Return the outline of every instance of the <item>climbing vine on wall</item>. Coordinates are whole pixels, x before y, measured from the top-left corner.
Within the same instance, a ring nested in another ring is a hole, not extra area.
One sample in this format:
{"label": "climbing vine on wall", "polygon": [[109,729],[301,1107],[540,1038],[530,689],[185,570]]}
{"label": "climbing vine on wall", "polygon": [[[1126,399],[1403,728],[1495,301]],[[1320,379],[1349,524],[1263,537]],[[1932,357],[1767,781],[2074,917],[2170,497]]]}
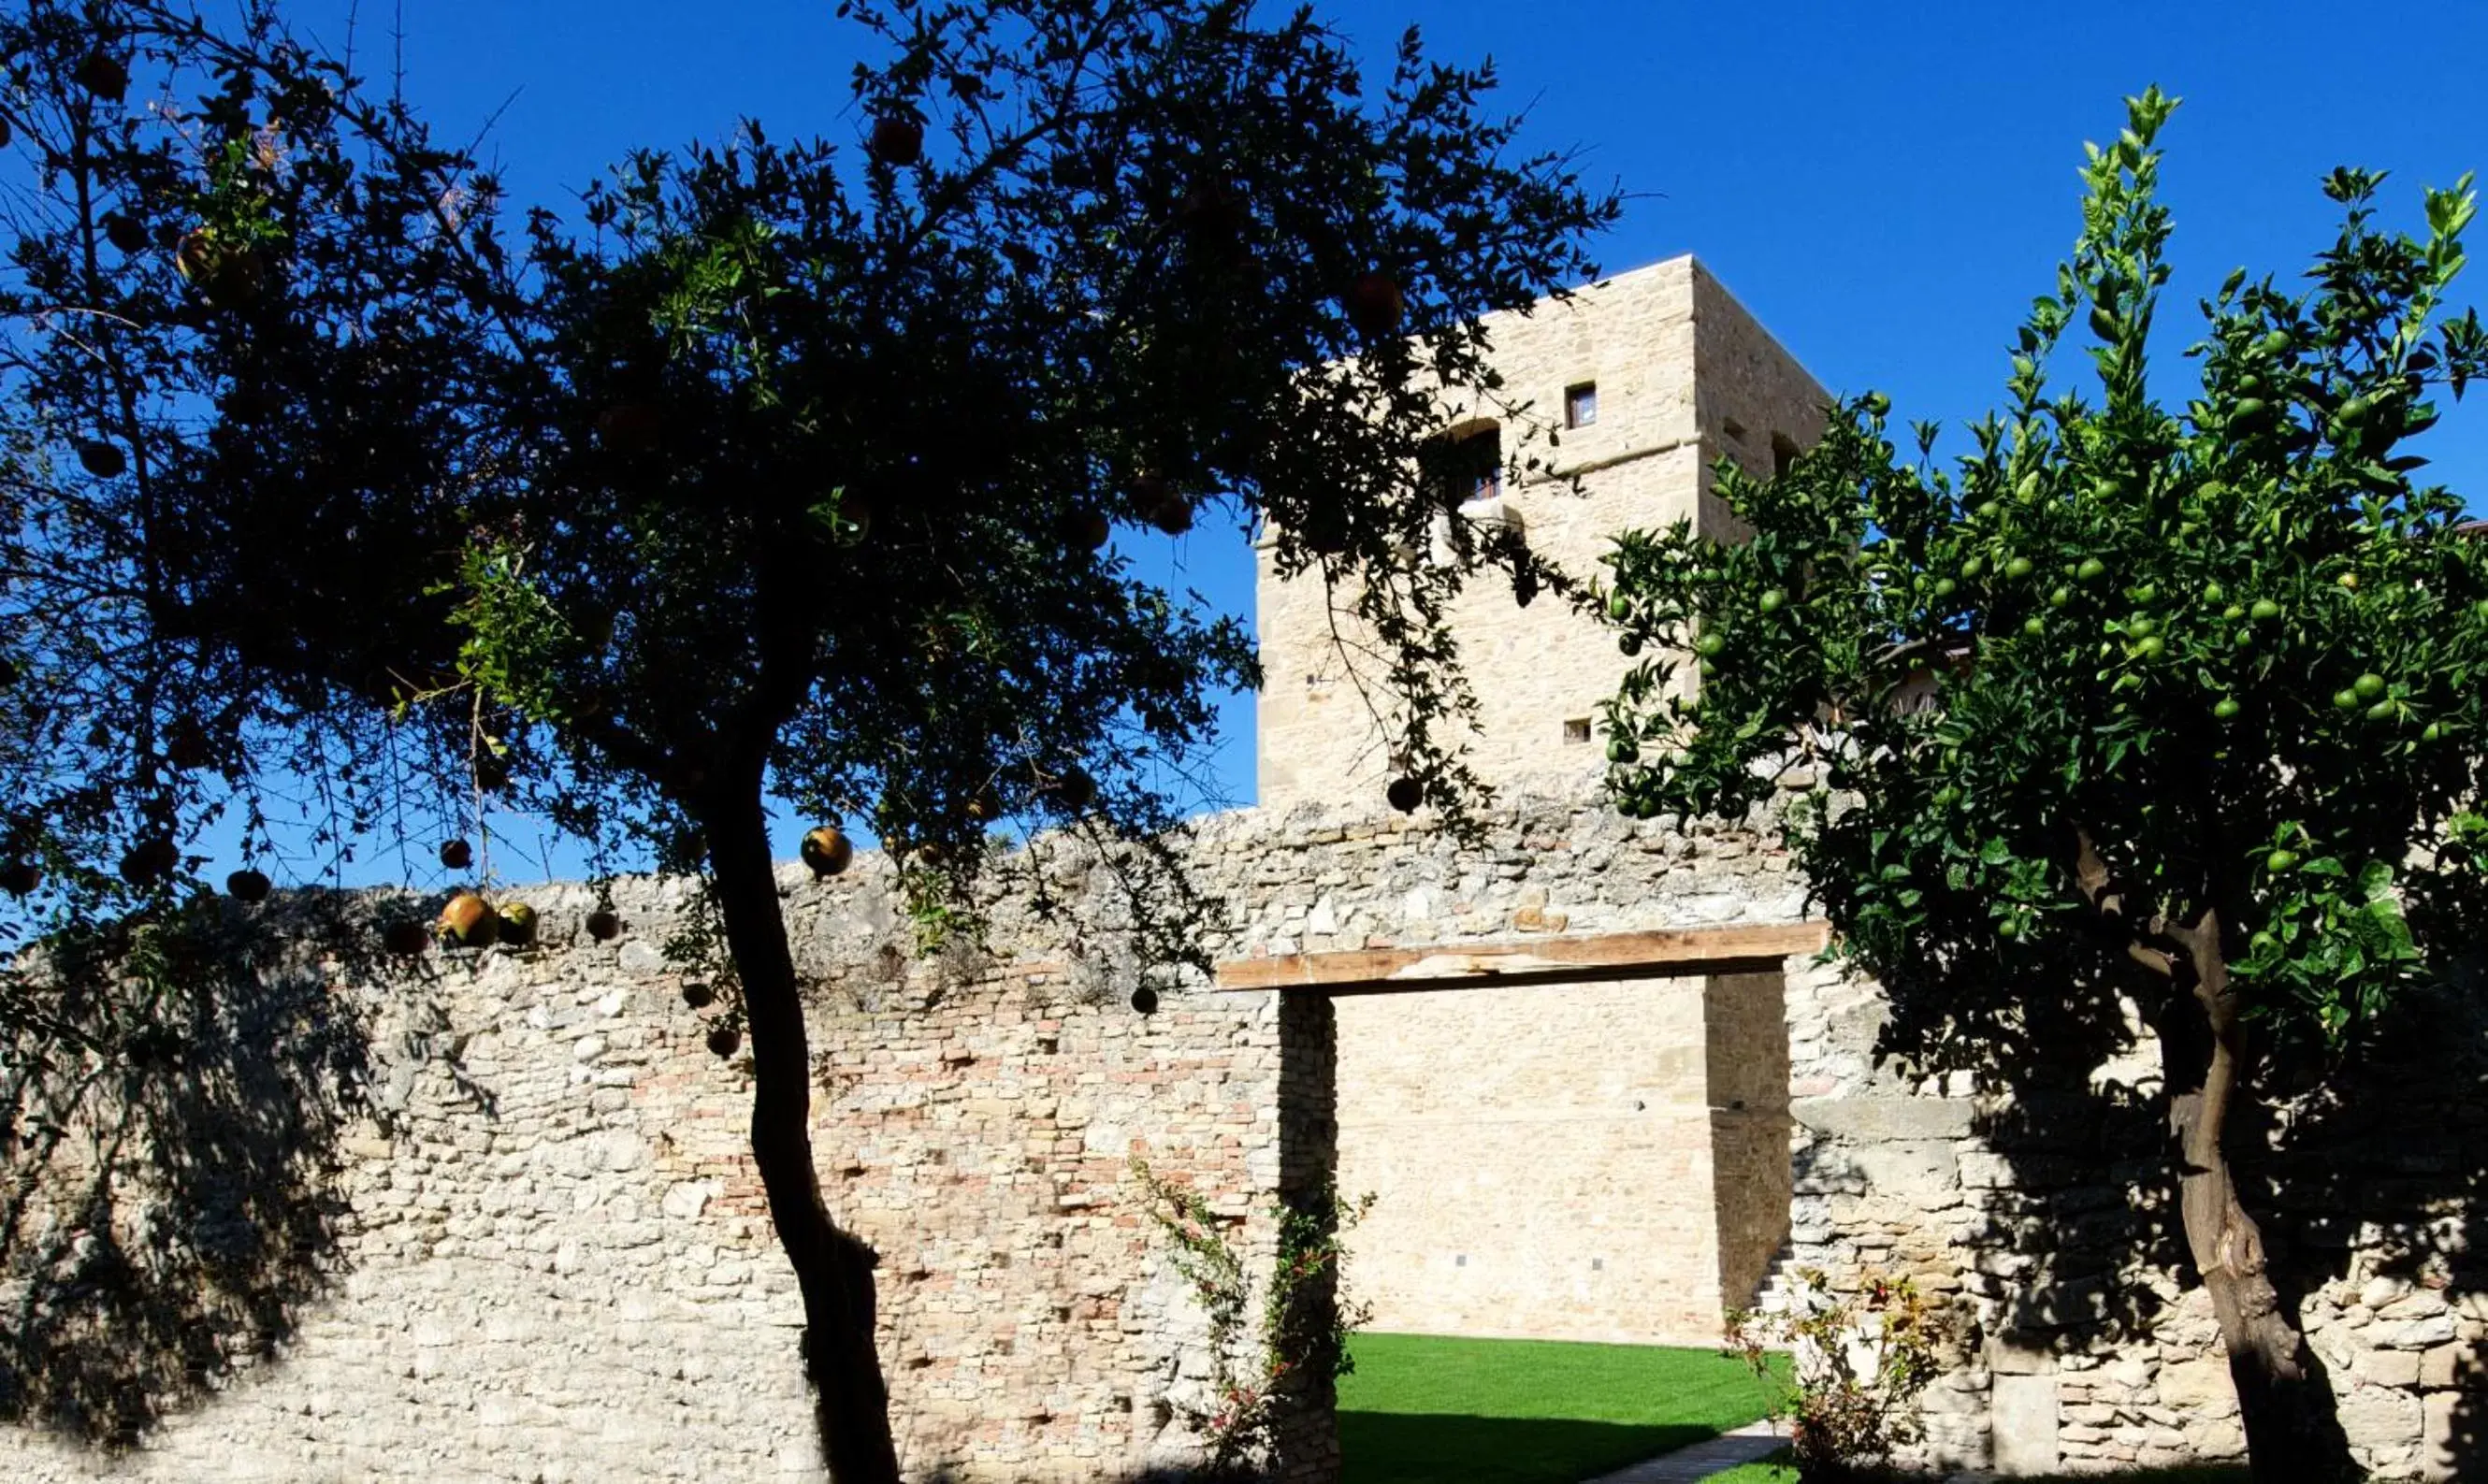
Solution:
{"label": "climbing vine on wall", "polygon": [[1208,1444],[1210,1478],[1240,1477],[1272,1445],[1281,1398],[1307,1377],[1330,1383],[1354,1369],[1345,1338],[1370,1316],[1368,1306],[1351,1302],[1342,1286],[1343,1241],[1373,1202],[1371,1194],[1343,1203],[1333,1187],[1273,1206],[1279,1246],[1270,1282],[1261,1298],[1258,1348],[1246,1343],[1255,1287],[1246,1258],[1232,1243],[1223,1221],[1199,1192],[1167,1181],[1136,1156],[1130,1169],[1145,1194],[1146,1208],[1173,1249],[1174,1267],[1192,1288],[1209,1320],[1212,1405],[1186,1417]]}

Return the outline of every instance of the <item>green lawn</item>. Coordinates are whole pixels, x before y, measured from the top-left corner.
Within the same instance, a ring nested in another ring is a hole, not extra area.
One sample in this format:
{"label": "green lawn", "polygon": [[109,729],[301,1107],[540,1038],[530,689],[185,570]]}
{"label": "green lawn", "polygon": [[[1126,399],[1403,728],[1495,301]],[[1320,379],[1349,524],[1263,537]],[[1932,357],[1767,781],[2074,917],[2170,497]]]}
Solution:
{"label": "green lawn", "polygon": [[[2251,1474],[2244,1466],[2200,1466],[2188,1468],[2137,1470],[2108,1474],[2036,1476],[2015,1479],[2011,1484],[2246,1484]],[[1767,1461],[1747,1465],[1709,1476],[1703,1484],[1795,1484],[1796,1470],[1781,1462]]]}
{"label": "green lawn", "polygon": [[1357,1369],[1340,1385],[1340,1423],[1344,1484],[1569,1484],[1757,1419],[1767,1406],[1765,1388],[1740,1362],[1702,1350],[1366,1333],[1351,1342]]}

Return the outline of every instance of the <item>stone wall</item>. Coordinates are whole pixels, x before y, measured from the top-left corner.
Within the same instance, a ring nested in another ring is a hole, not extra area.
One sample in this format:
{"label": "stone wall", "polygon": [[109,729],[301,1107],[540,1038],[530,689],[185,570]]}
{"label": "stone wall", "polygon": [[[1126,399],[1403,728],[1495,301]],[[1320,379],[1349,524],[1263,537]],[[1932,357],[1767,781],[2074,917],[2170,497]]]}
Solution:
{"label": "stone wall", "polygon": [[[1712,1345],[1727,1304],[1746,1304],[1787,1231],[1786,1038],[1774,974],[1691,979],[1449,990],[1343,997],[1339,1002],[1341,1190],[1377,1200],[1354,1240],[1351,1279],[1384,1330]],[[1466,851],[1425,823],[1298,809],[1281,828],[1226,821],[1203,835],[1203,850],[1247,853],[1253,861],[1226,956],[1531,941],[1539,937],[1799,920],[1803,907],[1783,854],[1757,834],[1712,823],[1632,822],[1595,802],[1526,799],[1496,812],[1484,847]]]}
{"label": "stone wall", "polygon": [[[29,1481],[820,1477],[796,1346],[801,1314],[745,1148],[746,1072],[715,1056],[657,946],[675,923],[676,887],[625,882],[615,891],[628,932],[609,945],[574,936],[589,900],[578,887],[532,893],[548,923],[542,949],[428,955],[413,971],[331,958],[266,987],[302,1015],[335,1016],[368,1047],[366,1103],[319,1142],[325,1169],[286,1198],[329,1203],[328,1247],[255,1302],[281,1316],[264,1352],[190,1359],[207,1387],[118,1457],[53,1439],[39,1425],[0,1432],[0,1476]],[[1184,1417],[1209,1403],[1202,1320],[1139,1205],[1126,1166],[1135,1153],[1205,1193],[1257,1265],[1274,1250],[1269,1209],[1286,1181],[1317,1183],[1330,1159],[1316,1109],[1329,1100],[1326,1023],[1271,996],[1177,996],[1149,1018],[1076,985],[1061,957],[1006,916],[999,954],[908,958],[873,872],[849,886],[783,878],[794,936],[812,978],[817,1153],[831,1208],[880,1251],[880,1342],[912,1480],[1109,1480],[1195,1457]],[[10,1312],[60,1315],[63,1333],[115,1248],[149,1266],[147,1229],[170,1218],[141,1157],[123,1172],[115,1213],[57,1204],[29,1212],[11,1248]],[[1335,1450],[1325,1399],[1294,1428],[1295,1476],[1327,1477]],[[60,1155],[63,1171],[109,1162],[110,1125],[97,1120]],[[184,1368],[130,1355],[124,1369],[164,1385]],[[55,1395],[29,1387],[37,1420],[71,1421]],[[180,1338],[128,1331],[125,1349]]]}
{"label": "stone wall", "polygon": [[[691,1011],[659,947],[680,923],[680,884],[620,882],[613,890],[627,932],[612,944],[582,939],[583,887],[528,892],[547,922],[540,947],[427,956],[415,966],[367,957],[373,902],[310,896],[232,924],[266,954],[250,981],[205,993],[184,1078],[224,1077],[208,1044],[293,1066],[304,1026],[352,1045],[355,1054],[303,1063],[331,1076],[280,1139],[225,1169],[243,1188],[280,1164],[297,1176],[268,1200],[322,1213],[297,1238],[301,1261],[258,1273],[223,1354],[180,1356],[172,1328],[120,1334],[122,1378],[175,1403],[133,1451],[111,1457],[47,1435],[75,1412],[31,1386],[15,1398],[39,1424],[0,1433],[0,1475],[37,1480],[706,1477],[818,1474],[795,1348],[800,1314],[745,1152],[745,1073],[705,1049],[712,1011]],[[832,1209],[880,1251],[881,1339],[912,1478],[1112,1479],[1195,1456],[1185,1418],[1208,1400],[1205,1328],[1127,1179],[1133,1153],[1204,1190],[1255,1265],[1273,1253],[1272,1204],[1328,1181],[1339,1150],[1329,999],[1171,988],[1154,1016],[1136,1015],[1106,939],[1029,920],[1019,896],[997,903],[989,951],[917,955],[868,856],[834,884],[783,874],[790,931],[812,990],[817,1154]],[[1544,934],[1788,919],[1797,907],[1778,858],[1749,836],[1705,825],[1683,834],[1586,804],[1530,804],[1500,814],[1483,849],[1463,849],[1420,821],[1242,815],[1206,822],[1189,847],[1202,882],[1230,905],[1210,951],[1233,958],[1384,943],[1527,941]],[[125,1148],[110,1207],[87,1218],[59,1202],[19,1213],[3,1299],[68,1334],[106,1255],[134,1252],[145,1279],[151,1230],[205,1228],[150,1172],[160,1151]],[[1434,1050],[1445,1057],[1542,1035],[1541,1060],[1580,1059],[1670,998],[1683,1010],[1673,1044],[1687,1169],[1710,1160],[1701,988],[1663,983],[1530,992],[1571,1010],[1520,1036],[1491,1016]],[[1708,1179],[1670,1195],[1686,1235],[1654,1242],[1636,1202],[1581,1197],[1574,1209],[1615,1260],[1618,1308],[1717,1304]],[[1285,1417],[1289,1474],[1324,1478],[1337,1444],[1318,1386]],[[99,1163],[115,1134],[102,1102],[87,1110],[55,1176]],[[1570,1137],[1509,1143],[1507,1171],[1546,1166]],[[1059,897],[1093,900],[1077,858],[1048,867]],[[1360,1253],[1351,1281],[1427,1291]]]}
{"label": "stone wall", "polygon": [[[1824,1271],[1836,1288],[1853,1292],[1872,1274],[1903,1275],[1961,1302],[1971,1341],[1927,1396],[1927,1460],[2014,1473],[2110,1470],[2240,1457],[2245,1434],[2210,1304],[2184,1253],[2152,1034],[2137,1022],[2093,1073],[2046,1085],[1981,1086],[1966,1073],[1924,1080],[1871,1056],[1883,1007],[1874,988],[1823,969],[1791,980],[1795,1134],[1793,1264]],[[2237,1113],[2231,1140],[2242,1192],[2264,1230],[2285,1302],[2292,1302],[2333,1403],[2336,1444],[2373,1479],[2469,1479],[2488,1470],[2482,1429],[2488,1299],[2472,1228],[2488,1168],[2488,1034],[2459,995],[2422,1008],[2332,1098],[2281,1097]]]}
{"label": "stone wall", "polygon": [[[1472,507],[1457,518],[1519,521],[1533,551],[1584,580],[1604,575],[1599,560],[1618,532],[1691,519],[1705,532],[1727,535],[1724,508],[1707,495],[1713,462],[1735,457],[1768,472],[1775,443],[1803,444],[1819,436],[1823,393],[1804,370],[1688,255],[1613,276],[1530,312],[1489,317],[1495,364],[1505,387],[1490,400],[1458,388],[1444,395],[1445,429],[1495,424],[1508,458],[1541,460],[1541,467],[1507,479],[1501,499]],[[1588,728],[1630,664],[1608,634],[1552,600],[1521,607],[1505,585],[1480,581],[1461,594],[1449,615],[1479,708],[1467,761],[1489,783],[1562,797],[1580,793],[1604,770],[1603,752]],[[1282,583],[1268,547],[1259,556],[1258,628],[1265,677],[1258,713],[1258,796],[1264,809],[1283,811],[1302,802],[1379,798],[1389,768],[1386,745],[1336,633],[1355,631],[1349,615],[1333,615],[1324,584],[1309,577]],[[1597,388],[1597,421],[1565,428],[1566,389],[1585,384]]]}
{"label": "stone wall", "polygon": [[[1788,1149],[1787,1258],[1850,1287],[1893,1273],[1958,1300],[1973,1328],[1928,1404],[1930,1460],[2013,1469],[2100,1469],[2233,1452],[2242,1439],[2212,1327],[2173,1232],[2148,1032],[2085,1078],[2044,1088],[1918,1077],[1874,1054],[1884,1008],[1875,988],[1802,959],[1777,974],[1460,993],[1348,998],[1173,987],[1145,1018],[1103,938],[1031,921],[1017,897],[998,903],[989,951],[916,954],[867,858],[834,885],[783,878],[791,927],[813,993],[818,1154],[831,1206],[880,1250],[882,1341],[913,1480],[1128,1478],[1197,1455],[1184,1418],[1208,1399],[1205,1327],[1127,1179],[1132,1153],[1204,1191],[1257,1269],[1274,1253],[1273,1203],[1460,1136],[1479,1193],[1445,1199],[1439,1162],[1385,1190],[1350,1285],[1486,1328],[1532,1303],[1643,1322],[1678,1303],[1689,1342],[1778,1247],[1769,1161]],[[186,1043],[129,1081],[153,1121],[112,1124],[96,1062],[62,1064],[72,1097],[30,1103],[31,1062],[0,1060],[18,1174],[45,1126],[70,1128],[34,1189],[70,1196],[7,1209],[10,1407],[63,1424],[122,1389],[183,1400],[126,1455],[94,1452],[31,1426],[0,1433],[0,1476],[40,1481],[818,1476],[795,1347],[797,1308],[744,1152],[744,1072],[704,1049],[708,1027],[659,951],[682,905],[675,885],[619,882],[620,941],[580,942],[581,887],[533,892],[549,925],[545,946],[378,965],[274,923],[253,980],[196,994]],[[2488,1318],[2469,1223],[2488,1182],[2488,1041],[2449,1007],[2389,1046],[2344,1101],[2283,1100],[2249,1121],[2241,1176],[2279,1250],[2350,1450],[2379,1477],[2460,1477],[2480,1468],[2481,1347]],[[1595,804],[1521,800],[1493,813],[1477,848],[1400,817],[1248,813],[1204,822],[1186,849],[1227,914],[1205,946],[1221,959],[1799,918],[1803,897],[1767,835],[1713,822],[1628,822]],[[1321,1481],[1336,1465],[1326,1388],[1310,1386],[1284,1418],[1286,1474]],[[1483,1258],[1526,1236],[1545,1244],[1498,1300]],[[1103,900],[1078,859],[1057,859],[1049,880],[1075,904]],[[1562,1206],[1533,1236],[1503,1215]],[[1680,1168],[1695,1193],[1644,1198]],[[96,1169],[124,1177],[92,1203]]]}

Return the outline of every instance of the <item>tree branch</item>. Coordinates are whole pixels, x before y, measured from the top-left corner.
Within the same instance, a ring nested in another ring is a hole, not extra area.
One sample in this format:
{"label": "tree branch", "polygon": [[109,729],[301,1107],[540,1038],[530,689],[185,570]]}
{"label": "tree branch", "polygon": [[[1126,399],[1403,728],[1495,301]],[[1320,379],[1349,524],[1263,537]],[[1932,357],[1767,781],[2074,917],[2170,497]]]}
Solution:
{"label": "tree branch", "polygon": [[2145,940],[2149,937],[2168,936],[2163,919],[2153,918],[2138,931],[2127,919],[2123,893],[2117,886],[2086,826],[2075,826],[2077,848],[2073,870],[2077,887],[2105,922],[2125,932],[2124,950],[2130,958],[2158,976],[2174,981],[2176,965],[2172,955]]}

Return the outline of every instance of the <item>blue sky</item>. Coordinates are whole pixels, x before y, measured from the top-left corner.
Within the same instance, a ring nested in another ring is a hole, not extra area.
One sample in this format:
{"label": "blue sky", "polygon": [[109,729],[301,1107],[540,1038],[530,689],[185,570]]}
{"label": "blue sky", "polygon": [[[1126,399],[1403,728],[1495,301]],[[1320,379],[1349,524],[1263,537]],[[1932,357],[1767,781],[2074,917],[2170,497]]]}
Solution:
{"label": "blue sky", "polygon": [[[1598,250],[1615,270],[1694,251],[1830,389],[1889,391],[1899,417],[1965,421],[1996,400],[2008,335],[2076,233],[2080,143],[2117,132],[2123,97],[2154,82],[2187,100],[2166,132],[2165,196],[2177,216],[2168,354],[2184,343],[2193,301],[2238,265],[2293,276],[2329,238],[2333,219],[2316,178],[2341,162],[2386,169],[2394,222],[2416,223],[2417,188],[2488,164],[2488,118],[2476,68],[2488,51],[2488,5],[2459,4],[2394,12],[2287,0],[2040,7],[1988,3],[1697,5],[1649,0],[1329,0],[1317,9],[1378,60],[1411,19],[1445,58],[1493,57],[1534,146],[1581,149],[1586,172],[1633,193],[1626,218]],[[822,0],[734,0],[693,9],[655,0],[399,0],[407,90],[451,138],[480,132],[519,198],[551,204],[631,147],[718,135],[748,114],[778,135],[858,132],[846,87],[862,38]],[[1146,561],[1172,561],[1215,602],[1250,609],[1250,564],[1240,536],[1204,527],[1179,543],[1134,543]],[[2458,490],[2488,484],[2488,392],[2476,393],[2419,446]],[[1252,797],[1251,701],[1236,699],[1218,773],[1230,800]],[[363,70],[386,75],[391,0],[361,0]],[[307,28],[339,42],[350,0],[302,0],[292,8]],[[2488,262],[2465,281],[2463,302],[2488,302]]]}

